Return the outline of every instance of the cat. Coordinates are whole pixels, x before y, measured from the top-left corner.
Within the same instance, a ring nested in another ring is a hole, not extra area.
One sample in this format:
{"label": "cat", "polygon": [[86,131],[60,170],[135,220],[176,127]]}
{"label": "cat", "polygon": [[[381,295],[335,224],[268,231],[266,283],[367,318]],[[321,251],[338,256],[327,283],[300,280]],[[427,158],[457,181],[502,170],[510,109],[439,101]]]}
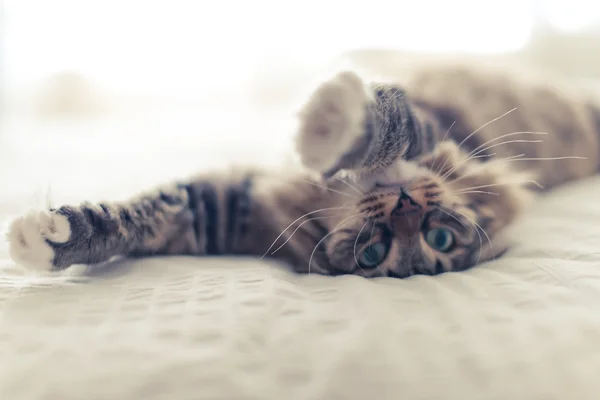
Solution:
{"label": "cat", "polygon": [[300,273],[405,278],[415,274],[430,275],[465,270],[501,255],[512,245],[505,230],[536,198],[536,193],[562,183],[595,174],[599,165],[600,108],[587,96],[566,93],[550,81],[530,79],[521,81],[511,74],[461,66],[442,65],[418,69],[405,84],[368,82],[355,72],[343,70],[317,86],[299,112],[295,145],[302,167],[293,172],[236,169],[203,173],[190,179],[169,183],[121,203],[65,205],[56,209],[32,211],[12,221],[7,234],[10,255],[17,264],[39,271],[62,270],[74,264],[98,264],[117,256],[132,257],[155,255],[243,255],[278,258]]}

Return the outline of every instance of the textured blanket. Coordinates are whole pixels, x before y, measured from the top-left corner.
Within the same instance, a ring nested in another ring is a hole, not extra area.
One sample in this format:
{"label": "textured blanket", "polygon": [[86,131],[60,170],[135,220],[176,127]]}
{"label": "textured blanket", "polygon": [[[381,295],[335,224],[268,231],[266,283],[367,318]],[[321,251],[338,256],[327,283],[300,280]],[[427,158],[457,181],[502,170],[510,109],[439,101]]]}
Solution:
{"label": "textured blanket", "polygon": [[50,399],[358,399],[597,399],[600,392],[600,263],[599,253],[600,181],[598,177],[563,188],[543,198],[512,231],[519,244],[500,259],[466,272],[397,280],[388,278],[371,281],[352,276],[344,277],[297,276],[276,265],[245,259],[156,258],[128,261],[51,278],[25,276],[12,270],[10,261],[4,259],[5,274],[0,279],[0,398],[15,400]]}

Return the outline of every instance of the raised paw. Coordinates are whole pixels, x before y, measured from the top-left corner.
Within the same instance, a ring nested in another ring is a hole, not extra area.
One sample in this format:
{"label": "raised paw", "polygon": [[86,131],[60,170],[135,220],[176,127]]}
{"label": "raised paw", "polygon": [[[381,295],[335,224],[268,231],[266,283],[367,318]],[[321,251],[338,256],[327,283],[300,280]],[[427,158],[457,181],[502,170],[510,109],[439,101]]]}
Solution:
{"label": "raised paw", "polygon": [[54,265],[55,251],[49,242],[58,243],[66,243],[69,239],[71,235],[71,231],[70,224],[66,216],[48,211],[31,211],[23,216],[15,219],[9,226],[7,234],[7,238],[9,242],[9,255],[16,263],[26,268],[38,271],[51,271]]}
{"label": "raised paw", "polygon": [[325,174],[348,167],[352,160],[343,159],[353,152],[355,148],[361,145],[361,140],[365,133],[365,118],[371,97],[360,77],[354,72],[345,71],[339,73],[318,87],[300,112],[300,124],[296,139],[296,149],[304,166],[315,171]]}

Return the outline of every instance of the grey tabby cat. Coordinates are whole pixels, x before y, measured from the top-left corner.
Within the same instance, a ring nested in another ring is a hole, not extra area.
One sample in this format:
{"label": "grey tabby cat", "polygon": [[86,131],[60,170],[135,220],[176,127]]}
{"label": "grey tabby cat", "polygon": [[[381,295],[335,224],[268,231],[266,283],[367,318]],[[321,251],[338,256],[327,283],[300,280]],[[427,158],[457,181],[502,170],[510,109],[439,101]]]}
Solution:
{"label": "grey tabby cat", "polygon": [[403,278],[416,274],[430,275],[463,270],[500,255],[509,246],[502,233],[532,199],[538,185],[545,188],[593,174],[598,170],[599,152],[600,109],[587,98],[568,95],[545,81],[519,83],[515,77],[447,65],[417,71],[405,85],[367,84],[354,72],[341,72],[317,88],[302,109],[296,147],[305,170],[282,177],[271,171],[236,171],[208,173],[180,182],[174,182],[125,202],[71,205],[45,211],[34,211],[13,221],[8,233],[11,257],[21,265],[43,271],[60,270],[75,264],[97,264],[116,256],[177,255],[250,255],[275,257],[285,261],[297,271],[330,275],[355,274],[367,277],[385,276]]}

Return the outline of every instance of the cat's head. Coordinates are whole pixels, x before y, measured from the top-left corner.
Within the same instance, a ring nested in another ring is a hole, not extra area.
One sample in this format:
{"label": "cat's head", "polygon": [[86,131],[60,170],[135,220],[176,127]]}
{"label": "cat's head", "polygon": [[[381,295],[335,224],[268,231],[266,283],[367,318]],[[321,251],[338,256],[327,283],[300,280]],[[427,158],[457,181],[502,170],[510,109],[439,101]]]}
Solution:
{"label": "cat's head", "polygon": [[511,163],[500,160],[483,162],[479,159],[471,159],[452,142],[443,142],[436,147],[436,151],[415,161],[407,178],[400,182],[379,184],[352,206],[347,219],[333,228],[324,247],[331,274],[352,273],[365,276],[388,276],[404,278],[416,274],[432,275],[450,271],[463,270],[495,257],[506,250],[508,245],[501,233],[531,200],[531,193],[526,187],[531,181],[531,177],[508,168]]}

